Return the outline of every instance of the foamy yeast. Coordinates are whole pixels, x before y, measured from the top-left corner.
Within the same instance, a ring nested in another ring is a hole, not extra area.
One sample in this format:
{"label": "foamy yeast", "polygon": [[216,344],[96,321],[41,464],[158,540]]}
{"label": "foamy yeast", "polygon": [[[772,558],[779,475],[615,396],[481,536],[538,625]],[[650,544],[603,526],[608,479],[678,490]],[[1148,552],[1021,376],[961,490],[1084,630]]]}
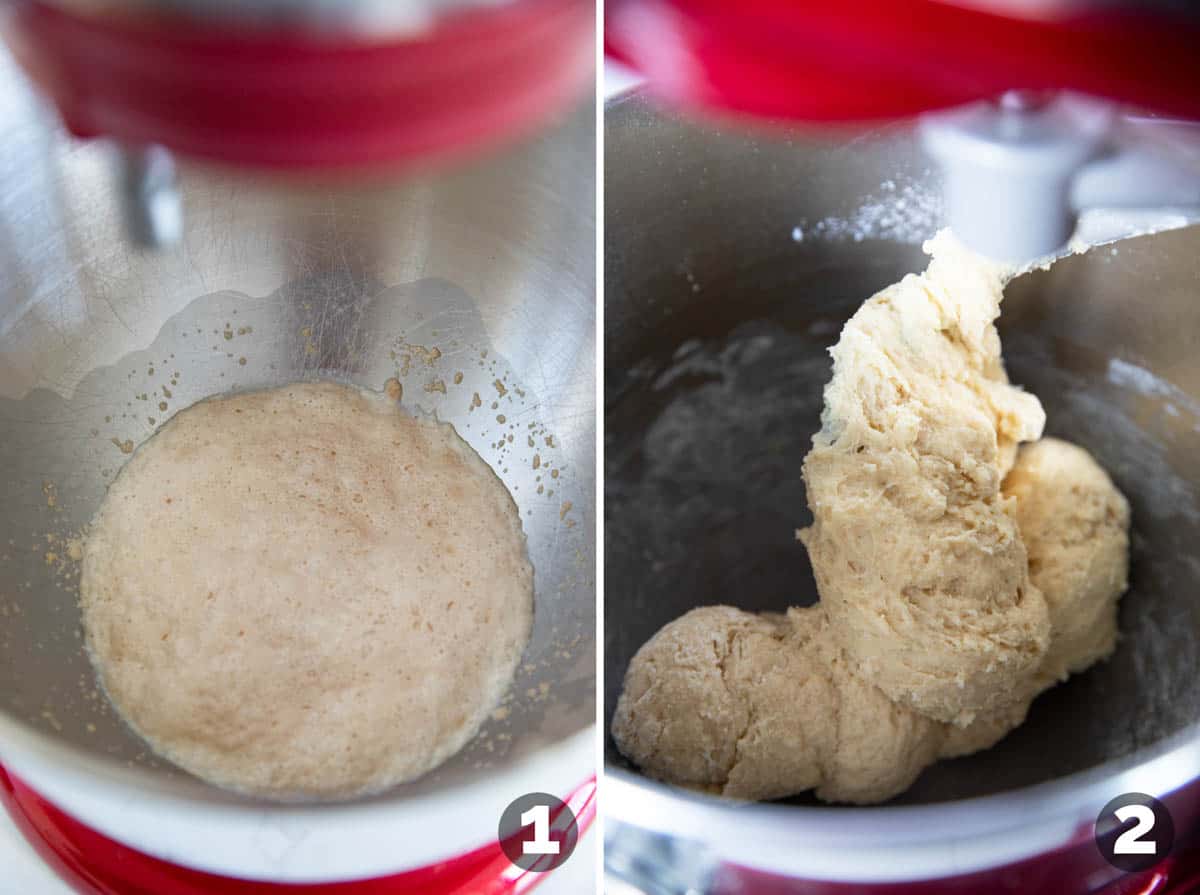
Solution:
{"label": "foamy yeast", "polygon": [[84,550],[81,596],[87,644],[102,684],[122,716],[163,756],[216,785],[278,799],[339,798],[376,791],[419,776],[454,754],[472,737],[509,684],[530,633],[533,609],[532,572],[516,507],[501,481],[449,425],[413,418],[379,395],[325,382],[207,399],[179,413],[138,449],[112,484],[92,525]]}

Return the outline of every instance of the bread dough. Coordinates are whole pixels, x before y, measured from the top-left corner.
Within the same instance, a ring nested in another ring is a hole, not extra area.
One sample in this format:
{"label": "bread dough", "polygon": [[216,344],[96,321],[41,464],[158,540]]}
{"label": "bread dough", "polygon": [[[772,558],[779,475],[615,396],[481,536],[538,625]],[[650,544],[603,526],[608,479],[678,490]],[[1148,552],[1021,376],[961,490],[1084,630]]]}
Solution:
{"label": "bread dough", "polygon": [[667,625],[639,650],[629,666],[611,729],[618,749],[650,776],[738,799],[773,799],[813,789],[821,799],[867,804],[902,793],[932,761],[987,749],[1023,721],[1032,699],[1045,688],[1110,654],[1116,639],[1116,605],[1127,584],[1129,508],[1124,498],[1086,450],[1053,438],[1018,447],[1020,441],[1040,435],[1044,419],[1036,399],[1006,384],[994,325],[1003,277],[943,236],[934,241],[935,260],[924,277],[910,277],[866,303],[848,323],[839,343],[822,426],[803,469],[816,523],[803,534],[816,574],[821,604],[782,615],[757,615],[726,607],[702,607]]}
{"label": "bread dough", "polygon": [[938,724],[896,704],[858,675],[830,633],[823,608],[793,609],[786,615],[756,615],[725,606],[697,608],[664,627],[637,654],[630,665],[611,728],[619,750],[650,776],[742,799],[773,799],[816,788],[819,797],[832,801],[875,802],[908,788],[922,769],[936,757]]}
{"label": "bread dough", "polygon": [[1006,709],[981,716],[965,727],[938,722],[890,698],[860,675],[832,632],[822,604],[777,615],[757,615],[724,606],[698,608],[666,626],[638,651],[628,669],[611,730],[619,750],[652,777],[740,799],[774,799],[813,789],[826,801],[875,803],[902,793],[934,759],[961,756],[990,747],[1023,721],[1032,698],[1058,680],[1061,668],[1077,673],[1110,653],[1116,638],[1116,605],[1127,584],[1129,514],[1125,499],[1086,451],[1062,440],[1048,439],[1023,447],[1003,489],[1016,500],[1020,534],[1031,557],[1042,558],[1035,576],[1053,610],[1049,650],[1033,680]]}
{"label": "bread dough", "polygon": [[203,400],[178,414],[137,450],[113,483],[91,527],[83,555],[81,598],[87,645],[104,688],[123,718],[163,756],[216,785],[275,799],[343,798],[373,792],[419,776],[455,753],[473,736],[508,686],[532,630],[532,572],[516,507],[501,481],[449,425],[413,418],[380,395],[325,382]]}
{"label": "bread dough", "polygon": [[1111,654],[1116,645],[1118,599],[1127,587],[1130,513],[1127,500],[1116,488],[1107,474],[1084,449],[1059,439],[1047,438],[1022,448],[1018,463],[1004,481],[1004,493],[1016,499],[1016,517],[1027,551],[1031,579],[1046,597],[1054,642],[1040,669],[1041,683],[1050,684],[1085,669]]}
{"label": "bread dough", "polygon": [[944,233],[930,243],[934,258],[924,275],[911,275],[867,301],[848,322],[833,350],[833,378],[826,387],[822,425],[804,462],[803,473],[815,524],[801,534],[835,635],[859,664],[859,672],[893,699],[935,719],[965,726],[978,713],[1004,712],[1037,671],[1048,647],[1050,626],[1045,599],[1031,580],[1012,504],[1001,496],[1000,481],[1012,462],[1017,443],[1040,437],[1045,417],[1037,398],[1007,383],[995,327],[1004,281],[1002,270],[974,256]]}

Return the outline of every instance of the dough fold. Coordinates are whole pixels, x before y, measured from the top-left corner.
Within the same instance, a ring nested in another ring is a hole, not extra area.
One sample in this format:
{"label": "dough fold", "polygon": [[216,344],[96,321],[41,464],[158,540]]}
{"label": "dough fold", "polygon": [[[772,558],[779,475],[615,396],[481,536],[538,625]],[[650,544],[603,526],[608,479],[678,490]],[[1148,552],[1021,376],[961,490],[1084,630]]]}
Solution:
{"label": "dough fold", "polygon": [[935,257],[924,275],[911,275],[866,302],[847,323],[833,353],[833,376],[826,388],[822,425],[804,462],[803,473],[815,524],[801,533],[835,635],[859,664],[859,672],[893,699],[935,719],[965,726],[978,713],[1004,712],[1037,672],[1048,647],[1050,626],[1045,599],[1029,578],[1026,550],[1018,532],[1012,503],[1001,496],[1000,481],[1012,462],[1017,442],[1039,438],[1046,418],[1037,398],[1008,384],[1000,358],[1000,341],[994,326],[1002,297],[1003,271],[973,256],[943,233],[929,245]]}

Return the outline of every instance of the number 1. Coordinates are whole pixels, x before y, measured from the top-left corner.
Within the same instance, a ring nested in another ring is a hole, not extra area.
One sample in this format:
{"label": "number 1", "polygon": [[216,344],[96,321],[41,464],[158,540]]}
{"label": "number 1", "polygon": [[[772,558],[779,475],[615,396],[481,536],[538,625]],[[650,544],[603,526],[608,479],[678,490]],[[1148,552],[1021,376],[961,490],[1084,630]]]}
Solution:
{"label": "number 1", "polygon": [[549,838],[549,807],[545,805],[535,805],[528,811],[521,814],[520,821],[522,826],[534,825],[534,839],[522,843],[522,853],[543,855],[560,853],[560,843]]}

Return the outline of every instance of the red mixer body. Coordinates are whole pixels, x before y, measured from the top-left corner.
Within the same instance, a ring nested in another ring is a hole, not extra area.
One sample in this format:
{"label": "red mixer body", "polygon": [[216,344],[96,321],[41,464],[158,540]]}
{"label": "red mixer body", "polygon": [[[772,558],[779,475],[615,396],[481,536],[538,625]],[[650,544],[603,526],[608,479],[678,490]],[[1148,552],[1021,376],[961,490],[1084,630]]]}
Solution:
{"label": "red mixer body", "polygon": [[[0,800],[23,834],[48,864],[83,895],[294,895],[407,895],[520,895],[531,890],[546,874],[523,870],[510,863],[497,841],[470,852],[432,865],[385,877],[309,884],[274,884],[219,876],[168,863],[113,840],[80,823],[0,767]],[[582,834],[595,818],[596,786],[594,777],[565,799]]]}
{"label": "red mixer body", "polygon": [[1010,89],[1071,89],[1180,117],[1200,120],[1200,18],[1148,15],[1135,4],[1079,5],[1058,17],[1036,19],[1005,15],[940,0],[743,0],[735,5],[718,0],[610,0],[607,6],[605,34],[607,53],[646,74],[652,88],[672,102],[693,108],[726,110],[765,118],[809,122],[858,121],[901,117],[996,96]]}
{"label": "red mixer body", "polygon": [[324,35],[297,29],[266,28],[141,15],[97,15],[35,0],[14,9],[4,35],[25,69],[53,99],[69,129],[78,136],[107,136],[129,145],[160,144],[179,153],[244,166],[286,169],[350,170],[397,167],[471,153],[528,133],[585,94],[594,72],[595,8],[582,0],[520,0],[446,14],[427,29],[412,34]]}
{"label": "red mixer body", "polygon": [[[801,882],[741,867],[726,867],[721,870],[712,895],[868,895],[994,895],[1017,895],[1021,893],[1053,893],[1079,891],[1077,877],[1064,876],[1059,868],[1048,871],[1032,867],[1006,869],[1000,872],[986,872],[950,880],[864,886],[856,884]],[[1121,878],[1101,888],[1087,890],[1093,895],[1196,895],[1200,890],[1200,852],[1193,851],[1188,854],[1165,862],[1162,867]]]}

